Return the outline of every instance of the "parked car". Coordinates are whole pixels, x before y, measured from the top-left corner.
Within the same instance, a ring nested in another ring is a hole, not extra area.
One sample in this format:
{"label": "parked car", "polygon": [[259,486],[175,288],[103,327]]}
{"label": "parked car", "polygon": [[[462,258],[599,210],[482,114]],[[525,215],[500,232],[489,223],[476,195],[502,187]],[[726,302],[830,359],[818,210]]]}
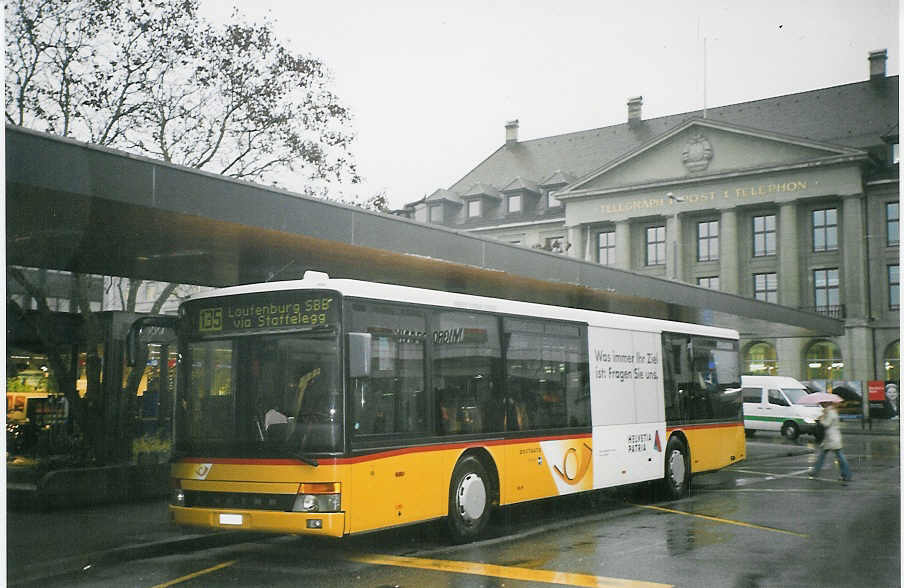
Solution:
{"label": "parked car", "polygon": [[778,431],[787,439],[794,440],[801,434],[816,434],[816,420],[820,415],[822,410],[819,406],[801,405],[798,401],[810,391],[802,383],[793,378],[780,376],[762,376],[742,375],[742,391],[745,434],[749,437],[754,435],[756,431]]}

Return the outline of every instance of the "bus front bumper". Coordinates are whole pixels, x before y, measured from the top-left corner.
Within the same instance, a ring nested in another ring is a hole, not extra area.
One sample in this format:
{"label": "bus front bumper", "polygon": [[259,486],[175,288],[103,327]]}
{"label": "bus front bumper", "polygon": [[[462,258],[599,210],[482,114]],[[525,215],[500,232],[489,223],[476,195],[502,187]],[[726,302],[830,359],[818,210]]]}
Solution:
{"label": "bus front bumper", "polygon": [[338,537],[344,536],[345,522],[345,512],[325,513],[309,513],[253,510],[182,507],[169,505],[171,520],[176,524],[189,526],[233,530],[257,531],[294,534],[305,534]]}

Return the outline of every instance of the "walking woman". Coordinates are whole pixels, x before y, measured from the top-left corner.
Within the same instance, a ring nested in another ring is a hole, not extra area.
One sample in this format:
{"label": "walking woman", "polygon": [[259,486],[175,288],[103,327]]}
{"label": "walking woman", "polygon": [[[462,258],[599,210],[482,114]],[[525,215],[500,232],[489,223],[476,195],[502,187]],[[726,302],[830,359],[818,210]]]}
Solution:
{"label": "walking woman", "polygon": [[826,454],[830,451],[834,451],[837,457],[842,480],[849,481],[853,478],[849,466],[842,450],[842,439],[840,427],[840,417],[833,402],[820,402],[823,409],[823,415],[818,419],[824,428],[824,436],[818,458],[810,471],[810,477],[816,477],[822,468]]}

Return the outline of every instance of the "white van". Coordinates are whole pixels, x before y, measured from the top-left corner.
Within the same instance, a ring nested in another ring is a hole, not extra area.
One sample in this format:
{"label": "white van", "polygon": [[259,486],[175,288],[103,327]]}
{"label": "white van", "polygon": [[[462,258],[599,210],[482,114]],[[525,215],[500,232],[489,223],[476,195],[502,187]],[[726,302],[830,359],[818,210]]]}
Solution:
{"label": "white van", "polygon": [[816,419],[821,415],[822,409],[817,405],[800,405],[799,400],[809,392],[803,384],[791,377],[742,375],[741,379],[743,400],[744,425],[747,436],[752,436],[757,430],[778,431],[787,439],[794,440],[802,433],[813,434],[816,429]]}

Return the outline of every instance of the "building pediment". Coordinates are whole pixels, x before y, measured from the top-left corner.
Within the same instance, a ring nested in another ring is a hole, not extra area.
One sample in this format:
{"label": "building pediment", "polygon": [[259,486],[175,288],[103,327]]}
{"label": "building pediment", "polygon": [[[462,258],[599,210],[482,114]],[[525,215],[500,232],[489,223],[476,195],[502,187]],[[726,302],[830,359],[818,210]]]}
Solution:
{"label": "building pediment", "polygon": [[663,184],[697,179],[704,180],[714,179],[731,174],[773,171],[807,164],[820,165],[867,158],[867,152],[857,149],[781,135],[705,119],[692,119],[659,136],[577,180],[556,194],[561,200],[653,184]]}

